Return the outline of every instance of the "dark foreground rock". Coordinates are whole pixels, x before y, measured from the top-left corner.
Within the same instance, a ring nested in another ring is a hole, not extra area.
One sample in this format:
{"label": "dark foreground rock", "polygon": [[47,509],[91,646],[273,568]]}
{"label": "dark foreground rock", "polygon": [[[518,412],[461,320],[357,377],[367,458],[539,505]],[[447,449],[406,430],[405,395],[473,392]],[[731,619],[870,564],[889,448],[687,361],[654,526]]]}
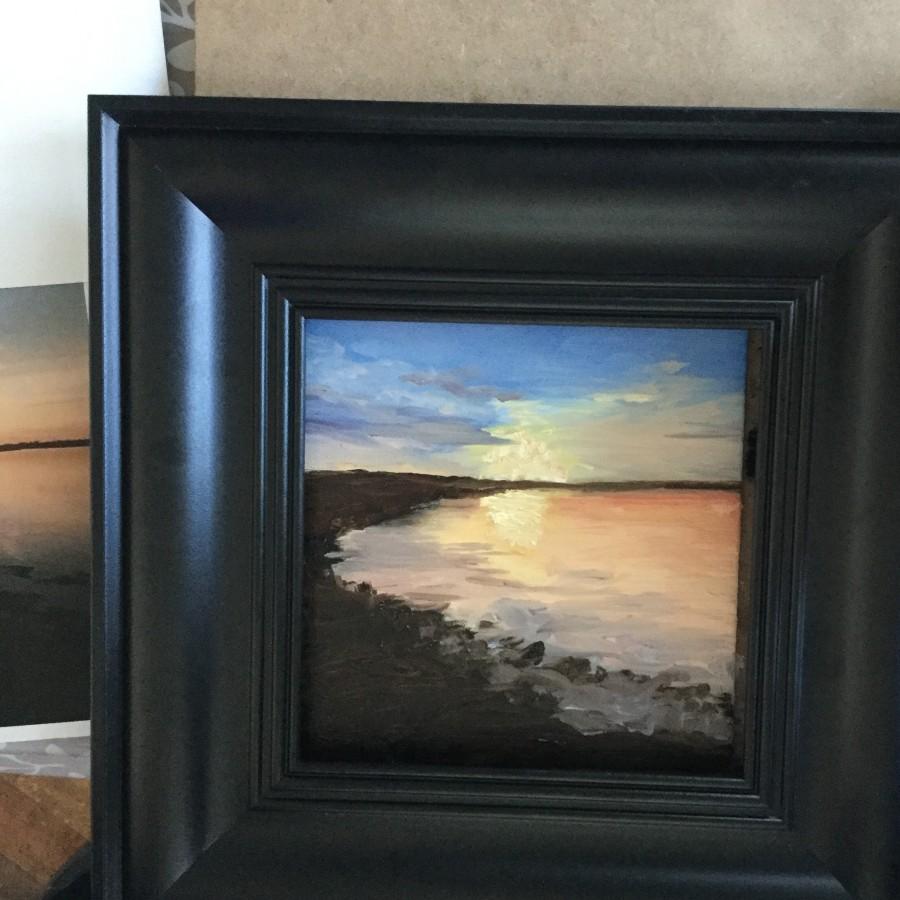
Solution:
{"label": "dark foreground rock", "polygon": [[[538,649],[529,644],[530,659],[499,663],[486,644],[436,611],[414,609],[402,602],[376,594],[366,587],[358,591],[323,573],[307,582],[302,656],[304,693],[301,705],[301,748],[309,760],[369,764],[400,764],[551,769],[592,769],[709,774],[735,771],[731,747],[698,734],[657,733],[650,736],[621,731],[587,736],[559,720],[554,691],[572,682],[566,673],[538,666]],[[583,665],[572,663],[565,667],[577,678],[583,677]]]}
{"label": "dark foreground rock", "polygon": [[550,667],[565,676],[568,680],[573,681],[601,680],[606,674],[605,670],[600,669],[601,677],[596,679],[593,673],[590,661],[584,658],[569,656],[556,662]]}

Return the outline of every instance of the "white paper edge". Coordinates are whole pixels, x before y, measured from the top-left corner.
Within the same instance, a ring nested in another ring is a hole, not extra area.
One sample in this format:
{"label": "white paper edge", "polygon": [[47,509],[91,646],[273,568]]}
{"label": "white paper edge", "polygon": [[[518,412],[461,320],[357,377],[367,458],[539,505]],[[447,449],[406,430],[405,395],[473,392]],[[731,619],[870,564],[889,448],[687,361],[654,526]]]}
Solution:
{"label": "white paper edge", "polygon": [[91,724],[89,720],[67,722],[16,726],[0,727],[0,743],[10,743],[84,737],[90,736],[91,730]]}
{"label": "white paper edge", "polygon": [[0,230],[6,244],[0,254],[0,287],[17,287],[88,281],[87,195],[87,95],[92,94],[167,95],[169,90],[159,0],[119,0],[96,16],[86,15],[83,7],[68,0],[46,0],[41,6],[39,27],[34,27],[34,10],[25,3],[15,10],[3,8],[6,30],[18,38],[7,42],[0,60],[0,122]]}

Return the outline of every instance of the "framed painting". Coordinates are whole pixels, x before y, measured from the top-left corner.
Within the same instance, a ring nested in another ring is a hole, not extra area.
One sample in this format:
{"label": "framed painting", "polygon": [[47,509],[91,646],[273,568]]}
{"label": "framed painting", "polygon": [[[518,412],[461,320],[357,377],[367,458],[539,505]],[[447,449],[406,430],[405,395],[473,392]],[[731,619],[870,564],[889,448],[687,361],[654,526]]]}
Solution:
{"label": "framed painting", "polygon": [[99,897],[445,897],[892,898],[900,887],[897,541],[900,514],[894,449],[899,433],[900,117],[890,114],[522,107],[98,97],[91,102],[94,563],[94,882]]}
{"label": "framed painting", "polygon": [[303,473],[302,584],[299,625],[292,642],[300,657],[299,758],[362,763],[418,763],[505,768],[725,772],[737,764],[734,741],[747,330],[626,326],[307,318],[303,321],[300,386],[298,454],[287,470]]}

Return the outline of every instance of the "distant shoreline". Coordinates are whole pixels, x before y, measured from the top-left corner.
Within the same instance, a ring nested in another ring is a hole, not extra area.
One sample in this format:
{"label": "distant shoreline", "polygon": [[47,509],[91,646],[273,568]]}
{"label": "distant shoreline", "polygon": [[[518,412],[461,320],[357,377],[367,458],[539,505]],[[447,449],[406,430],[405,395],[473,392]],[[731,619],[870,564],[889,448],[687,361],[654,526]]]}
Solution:
{"label": "distant shoreline", "polygon": [[582,481],[570,482],[524,479],[494,479],[460,475],[436,475],[414,472],[392,472],[362,469],[334,470],[315,469],[305,472],[307,476],[319,477],[326,476],[363,476],[395,478],[407,478],[459,485],[465,484],[473,489],[500,489],[563,488],[605,490],[679,489],[712,490],[738,490],[741,486],[741,481],[679,480]]}
{"label": "distant shoreline", "polygon": [[336,549],[339,536],[343,533],[403,517],[438,501],[486,496],[512,490],[564,490],[584,492],[621,492],[647,490],[706,490],[739,491],[741,482],[675,481],[590,482],[570,483],[530,480],[504,480],[482,479],[466,476],[442,476],[417,473],[393,473],[357,469],[340,471],[312,470],[305,473],[303,484],[304,504],[303,530],[308,549],[318,556]]}
{"label": "distant shoreline", "polygon": [[81,438],[77,439],[69,439],[46,441],[34,441],[0,444],[0,452],[11,452],[28,450],[51,449],[62,449],[78,447],[86,447],[90,445],[90,438]]}

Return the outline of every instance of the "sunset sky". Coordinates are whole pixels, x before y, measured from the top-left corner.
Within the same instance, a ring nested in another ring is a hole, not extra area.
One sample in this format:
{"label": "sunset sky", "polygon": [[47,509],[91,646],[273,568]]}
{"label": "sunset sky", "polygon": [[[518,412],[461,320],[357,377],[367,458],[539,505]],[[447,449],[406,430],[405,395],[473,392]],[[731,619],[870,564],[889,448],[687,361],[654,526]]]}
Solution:
{"label": "sunset sky", "polygon": [[353,468],[568,482],[615,480],[739,480],[747,333],[725,330],[307,320],[305,334],[305,465],[308,470]]}
{"label": "sunset sky", "polygon": [[88,436],[88,352],[87,321],[82,284],[0,289],[0,444],[47,440],[84,438]]}

